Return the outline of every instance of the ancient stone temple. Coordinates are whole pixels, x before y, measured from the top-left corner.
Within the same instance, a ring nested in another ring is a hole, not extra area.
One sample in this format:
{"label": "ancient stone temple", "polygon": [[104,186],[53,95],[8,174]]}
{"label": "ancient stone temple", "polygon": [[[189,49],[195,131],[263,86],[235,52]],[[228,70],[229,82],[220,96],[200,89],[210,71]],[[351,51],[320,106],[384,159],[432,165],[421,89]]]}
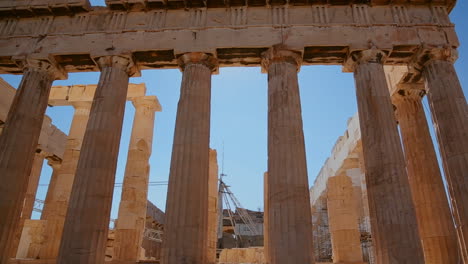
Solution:
{"label": "ancient stone temple", "polygon": [[[177,68],[182,72],[181,92],[177,111],[160,259],[162,264],[204,264],[213,262],[213,180],[210,176],[210,146],[211,80],[221,67],[261,67],[268,80],[268,172],[265,176],[266,239],[263,259],[268,264],[300,264],[326,261],[335,263],[430,264],[468,263],[468,106],[453,65],[460,45],[449,15],[457,0],[246,0],[105,0],[107,7],[92,7],[88,0],[1,1],[0,6],[0,74],[22,74],[22,80],[9,106],[7,116],[0,116],[0,264],[15,263],[91,264],[104,262],[108,245],[110,212],[126,100],[132,101],[135,111],[119,215],[113,235],[113,263],[135,263],[140,260],[147,215],[148,160],[151,154],[155,112],[162,110],[156,96],[147,95],[143,85],[129,84],[130,77],[139,76],[142,70]],[[354,73],[358,113],[349,123],[348,132],[339,140],[310,192],[307,171],[298,73],[304,65],[341,65],[344,72]],[[49,135],[62,143],[62,151],[50,152],[38,147],[46,119],[44,115],[47,105],[72,105],[75,110],[71,129],[65,143],[62,134]],[[54,170],[42,217],[36,221],[26,221],[43,158],[49,159]],[[53,81],[67,79],[68,72],[100,72],[99,84],[53,87]],[[427,95],[442,159],[445,180],[441,175],[420,99]],[[445,196],[443,180],[448,184],[449,199]]]}

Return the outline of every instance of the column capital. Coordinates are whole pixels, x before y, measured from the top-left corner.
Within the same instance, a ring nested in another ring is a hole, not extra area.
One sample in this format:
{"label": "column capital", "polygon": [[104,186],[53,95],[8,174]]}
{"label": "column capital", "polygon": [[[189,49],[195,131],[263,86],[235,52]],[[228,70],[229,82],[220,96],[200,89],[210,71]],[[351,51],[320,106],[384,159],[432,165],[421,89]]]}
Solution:
{"label": "column capital", "polygon": [[444,46],[434,47],[425,45],[415,55],[411,64],[414,68],[416,70],[421,72],[422,70],[429,62],[437,60],[448,61],[453,63],[457,60],[459,55],[458,50],[452,47]]}
{"label": "column capital", "polygon": [[53,158],[49,158],[46,160],[48,160],[47,164],[55,170],[60,168],[62,164],[62,160]]}
{"label": "column capital", "polygon": [[49,153],[46,152],[39,148],[37,148],[35,154],[35,156],[40,157],[45,159],[48,155],[49,157]]}
{"label": "column capital", "polygon": [[397,105],[404,100],[410,99],[415,100],[421,100],[427,92],[423,89],[419,89],[420,86],[417,86],[417,87],[409,89],[409,88],[397,90],[392,96],[392,102]]}
{"label": "column capital", "polygon": [[136,77],[141,75],[140,71],[136,64],[135,64],[133,59],[131,55],[108,55],[104,56],[95,56],[94,59],[101,70],[106,67],[114,67],[123,68],[126,73],[131,77]]}
{"label": "column capital", "polygon": [[372,48],[366,50],[356,51],[351,52],[348,56],[348,57],[343,66],[343,71],[346,72],[353,72],[356,68],[356,66],[362,63],[378,63],[383,64],[387,57],[387,52],[383,50],[377,49],[376,47],[372,47]]}
{"label": "column capital", "polygon": [[272,63],[281,62],[285,62],[290,63],[296,66],[298,72],[299,71],[302,63],[302,55],[300,52],[287,49],[284,45],[275,45],[266,51],[262,53],[262,58],[261,65],[263,73],[267,73],[269,67]]}
{"label": "column capital", "polygon": [[161,112],[162,110],[162,108],[156,96],[142,96],[140,97],[136,97],[131,100],[136,110],[137,109],[145,106],[147,107],[151,110],[157,112]]}
{"label": "column capital", "polygon": [[208,53],[198,52],[191,52],[189,53],[185,53],[178,56],[178,60],[177,61],[181,71],[184,71],[185,67],[189,64],[201,64],[205,66],[211,70],[212,72],[216,72],[218,69],[218,60],[212,55]]}
{"label": "column capital", "polygon": [[29,69],[46,72],[54,80],[64,80],[68,78],[67,72],[60,66],[52,60],[47,58],[36,58],[32,56],[17,56],[13,58],[20,67],[25,71]]}

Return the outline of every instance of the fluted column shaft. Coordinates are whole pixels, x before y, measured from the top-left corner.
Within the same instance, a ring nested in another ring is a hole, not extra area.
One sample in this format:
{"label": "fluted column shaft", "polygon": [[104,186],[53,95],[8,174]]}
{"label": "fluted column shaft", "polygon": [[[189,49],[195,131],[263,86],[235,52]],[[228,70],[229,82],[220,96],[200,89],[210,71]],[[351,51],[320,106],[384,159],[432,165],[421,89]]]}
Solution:
{"label": "fluted column shaft", "polygon": [[21,214],[21,218],[26,219],[31,219],[32,214],[33,210],[38,186],[44,161],[46,154],[43,152],[39,153],[35,153],[32,170],[31,171],[24,203],[23,209]]}
{"label": "fluted column shaft", "polygon": [[48,220],[45,224],[44,241],[39,252],[40,259],[53,259],[57,258],[66,215],[69,203],[70,196],[84,136],[90,113],[91,102],[82,102],[73,104],[75,110],[66,144],[62,163],[59,168],[54,168],[54,172],[51,179],[48,190],[45,203],[41,217],[42,220]]}
{"label": "fluted column shaft", "polygon": [[415,90],[402,90],[394,96],[393,102],[397,109],[397,117],[399,122],[401,134],[404,146],[405,157],[407,166],[407,171],[418,222],[418,227],[424,254],[425,264],[457,263],[459,257],[455,230],[436,155],[433,145],[422,104],[421,99],[424,91],[413,89]]}
{"label": "fluted column shaft", "polygon": [[52,82],[56,78],[55,71],[52,65],[44,61],[29,61],[24,70],[23,77],[12,104],[0,138],[0,189],[0,264],[6,264],[9,257],[19,222],[29,178],[33,163],[36,148],[41,130]]}
{"label": "fluted column shaft", "polygon": [[52,173],[49,184],[41,215],[41,220],[46,220],[48,214],[45,214],[45,212],[49,212],[51,207],[53,206],[51,201],[53,197],[52,196],[52,190],[55,190],[58,179],[58,173],[61,167],[62,161],[50,160],[49,159],[48,164],[48,165],[52,167]]}
{"label": "fluted column shaft", "polygon": [[34,157],[33,164],[29,178],[23,206],[21,213],[20,222],[17,229],[14,244],[12,248],[11,255],[13,257],[15,257],[17,252],[25,220],[27,219],[31,219],[32,214],[34,206],[37,190],[45,156],[46,156],[44,152],[36,152]]}
{"label": "fluted column shaft", "polygon": [[182,56],[179,60],[183,70],[183,75],[177,113],[169,180],[166,209],[165,230],[162,252],[162,264],[206,264],[207,259],[208,203],[209,155],[210,121],[211,76],[214,65],[210,61],[213,57],[202,53],[190,53]]}
{"label": "fluted column shaft", "polygon": [[381,59],[386,56],[382,51],[368,50],[359,54],[354,72],[362,142],[366,173],[366,178],[371,222],[372,236],[375,247],[376,262],[380,264],[420,264],[424,263],[420,241],[417,229],[416,216],[405,166],[404,158],[393,109]]}
{"label": "fluted column shaft", "polygon": [[430,61],[426,63],[423,69],[423,75],[425,79],[427,93],[433,121],[443,163],[444,170],[448,185],[452,204],[457,231],[458,240],[464,263],[468,263],[468,155],[468,105],[457,75],[450,57],[445,57],[444,54],[434,54]]}
{"label": "fluted column shaft", "polygon": [[268,70],[268,208],[268,252],[267,261],[271,264],[286,264],[313,263],[312,223],[305,149],[297,72],[300,65],[300,55],[294,52],[274,47],[264,54],[263,67]]}
{"label": "fluted column shaft", "polygon": [[358,222],[358,208],[354,196],[351,178],[345,175],[337,175],[339,176],[329,177],[327,184],[327,202],[329,226],[331,236],[333,263],[363,263],[363,256],[361,246],[359,225]]}
{"label": "fluted column shaft", "polygon": [[161,111],[161,107],[155,96],[145,96],[133,99],[132,101],[135,108],[135,113],[130,141],[125,172],[117,222],[115,232],[114,251],[113,260],[122,261],[131,261],[134,263],[139,260],[140,252],[146,220],[147,203],[147,199],[150,167],[149,160],[152,150],[153,135],[155,115],[155,111]]}
{"label": "fluted column shaft", "polygon": [[216,254],[218,235],[217,233],[218,231],[218,174],[217,151],[213,149],[210,149],[209,179],[208,190],[208,239],[207,264],[216,264]]}
{"label": "fluted column shaft", "polygon": [[269,208],[268,193],[269,195],[268,186],[268,172],[265,172],[264,175],[264,215],[263,230],[264,239],[263,237],[264,243],[264,247],[263,245],[265,259],[265,261],[268,255],[269,257],[269,239],[268,235],[269,223],[268,214],[269,216]]}
{"label": "fluted column shaft", "polygon": [[100,79],[95,93],[78,163],[65,222],[57,263],[78,264],[103,263],[105,254],[112,199],[123,118],[129,79],[129,67],[131,63],[129,58],[117,56],[108,56],[99,58],[98,62],[101,69]]}

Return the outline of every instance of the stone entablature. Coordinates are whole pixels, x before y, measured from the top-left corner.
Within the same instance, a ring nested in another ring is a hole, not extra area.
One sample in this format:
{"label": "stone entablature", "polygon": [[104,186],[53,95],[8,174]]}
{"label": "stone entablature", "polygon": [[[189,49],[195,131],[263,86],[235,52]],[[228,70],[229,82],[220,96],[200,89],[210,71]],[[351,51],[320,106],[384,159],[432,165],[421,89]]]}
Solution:
{"label": "stone entablature", "polygon": [[220,66],[260,66],[262,53],[275,44],[283,43],[291,49],[301,52],[303,57],[303,64],[343,64],[353,51],[367,49],[370,43],[388,53],[386,64],[408,63],[422,47],[459,46],[453,25],[449,20],[447,7],[440,5],[391,5],[373,6],[357,4],[353,5],[335,5],[247,7],[213,8],[121,12],[102,8],[73,16],[48,16],[28,18],[4,18],[0,20],[0,73],[21,73],[21,69],[18,65],[18,56],[34,52],[34,57],[54,61],[69,72],[84,71],[99,71],[95,58],[104,55],[132,54],[136,64],[142,69],[161,68],[178,68],[177,55],[187,52],[204,52],[212,54],[218,59]]}
{"label": "stone entablature", "polygon": [[[54,106],[60,106],[71,105],[82,102],[92,102],[97,86],[98,85],[73,85],[69,86],[53,86],[50,93],[49,100],[49,105]],[[138,84],[131,83],[128,85],[127,100],[131,100],[140,97],[144,96],[146,92],[146,86],[144,83]]]}
{"label": "stone entablature", "polygon": [[[201,8],[219,8],[237,6],[235,7],[243,6],[247,7],[248,6],[256,7],[261,6],[276,6],[280,5],[303,6],[321,4],[338,5],[349,5],[360,1],[344,0],[333,0],[329,1],[321,0],[250,0],[246,1],[238,0],[162,0],[106,0],[106,5],[112,9],[121,10],[148,9],[175,9],[192,8],[196,7]],[[422,4],[431,3],[445,5],[448,7],[453,8],[456,1],[454,0],[399,0],[369,0],[371,1],[365,1],[371,5],[387,5],[391,3],[398,4],[403,4],[407,3],[416,4]]]}
{"label": "stone entablature", "polygon": [[[246,1],[236,0],[105,0],[106,4],[110,9],[123,11],[148,10],[155,10],[166,9],[171,10],[176,9],[199,8],[218,8],[241,7],[262,7],[281,6],[285,5],[290,6],[302,6],[325,5],[339,6],[360,3],[360,1],[346,0],[333,0],[329,1],[321,0],[250,0]],[[29,1],[25,0],[18,0],[14,1],[2,1],[0,4],[0,14],[7,16],[21,16],[23,17],[53,15],[71,15],[103,8],[95,6],[91,7],[89,0],[58,0],[54,1],[42,0]],[[416,5],[427,4],[443,5],[451,10],[454,6],[457,0],[396,0],[392,1],[388,0],[371,0],[365,2],[372,6],[383,6],[391,4],[412,4]]]}
{"label": "stone entablature", "polygon": [[48,0],[36,0],[32,1],[28,0],[17,0],[13,1],[0,1],[0,16],[27,17],[35,16],[54,15],[72,15],[77,13],[89,11],[91,7],[89,0],[56,0],[52,1]]}

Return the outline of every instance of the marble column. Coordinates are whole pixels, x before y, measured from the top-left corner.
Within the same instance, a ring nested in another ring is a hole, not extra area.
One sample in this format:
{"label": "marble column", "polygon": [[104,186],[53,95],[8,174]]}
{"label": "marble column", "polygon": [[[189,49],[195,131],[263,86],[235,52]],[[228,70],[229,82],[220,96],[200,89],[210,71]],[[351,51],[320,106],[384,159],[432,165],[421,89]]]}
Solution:
{"label": "marble column", "polygon": [[132,73],[133,65],[130,58],[122,56],[104,56],[97,59],[101,72],[100,79],[94,97],[78,163],[71,193],[63,231],[57,263],[77,264],[100,263],[104,262],[113,191],[115,182],[115,175],[121,135],[129,78]]}
{"label": "marble column", "polygon": [[371,222],[372,236],[375,247],[376,262],[380,264],[420,264],[424,263],[421,245],[418,233],[415,209],[412,200],[410,188],[406,171],[404,157],[393,109],[382,63],[385,57],[385,53],[375,49],[370,49],[352,55],[354,66],[354,74],[356,85],[356,90],[366,175],[367,189]]}
{"label": "marble column", "polygon": [[205,264],[207,260],[208,204],[209,156],[210,120],[211,84],[211,76],[216,67],[216,60],[210,55],[203,53],[187,53],[178,58],[183,74],[180,97],[178,106],[170,172],[166,207],[165,232],[162,250],[162,264]]}
{"label": "marble column", "polygon": [[399,122],[404,149],[407,167],[407,171],[418,222],[418,227],[424,254],[425,264],[457,263],[459,258],[456,234],[446,194],[435,151],[430,134],[421,100],[425,93],[422,87],[417,87],[417,85],[413,85],[412,89],[401,89],[393,95],[393,102],[397,110],[397,118]]}
{"label": "marble column", "polygon": [[15,257],[18,249],[18,247],[23,229],[25,220],[31,218],[34,206],[35,200],[36,195],[43,164],[46,154],[38,149],[35,154],[31,171],[28,182],[27,190],[25,196],[18,227],[17,230],[15,239],[13,243],[11,254],[12,257]]}
{"label": "marble column", "polygon": [[30,173],[33,165],[34,156],[40,133],[51,87],[53,80],[65,75],[60,75],[60,71],[47,61],[31,60],[27,60],[24,65],[23,77],[9,111],[0,139],[0,183],[0,216],[0,264],[6,264],[10,255],[18,226],[25,196]]}
{"label": "marble column", "polygon": [[146,222],[147,201],[150,166],[149,161],[152,150],[153,133],[154,129],[155,111],[161,112],[161,107],[155,95],[134,98],[132,102],[135,108],[135,113],[129,147],[121,197],[115,231],[114,250],[113,260],[134,263],[138,261],[140,256],[140,250],[143,239],[143,234]]}
{"label": "marble column", "polygon": [[70,196],[83,140],[89,117],[91,106],[91,102],[77,102],[72,105],[75,110],[66,144],[62,163],[59,168],[55,168],[49,186],[41,218],[43,220],[47,220],[45,226],[44,241],[39,252],[40,259],[57,259],[61,239]]}
{"label": "marble column", "polygon": [[218,234],[217,235],[219,222],[218,219],[218,170],[217,155],[217,151],[213,149],[210,149],[210,159],[209,172],[208,195],[208,247],[207,264],[216,264],[216,254]]}
{"label": "marble column", "polygon": [[269,208],[268,193],[269,195],[268,186],[268,172],[265,172],[264,175],[264,220],[263,225],[264,245],[264,251],[265,261],[267,256],[269,255],[268,233],[267,231],[269,227],[269,218],[268,220],[269,214]]}
{"label": "marble column", "polygon": [[271,264],[298,263],[313,263],[312,218],[311,213],[306,158],[298,81],[297,73],[301,64],[301,54],[278,47],[274,47],[263,54],[262,66],[264,70],[268,72],[268,201],[269,205],[268,212],[268,238],[269,254],[266,261]]}
{"label": "marble column", "polygon": [[351,178],[345,175],[337,175],[339,176],[329,177],[327,184],[327,203],[329,224],[332,246],[332,253],[333,263],[363,263],[363,258],[361,246],[359,225],[358,222],[358,208],[354,196]]}
{"label": "marble column", "polygon": [[58,178],[58,173],[60,169],[62,164],[62,160],[54,160],[50,159],[49,161],[48,159],[48,164],[52,169],[52,174],[50,179],[48,188],[41,215],[41,220],[46,220],[43,218],[47,217],[47,213],[46,215],[45,212],[50,212],[49,206],[50,207],[51,206],[52,192],[56,187],[57,182]]}
{"label": "marble column", "polygon": [[423,58],[429,58],[429,60],[422,64],[422,74],[423,74],[434,126],[438,141],[445,174],[449,188],[450,197],[451,197],[459,244],[464,263],[468,263],[468,151],[468,105],[456,72],[453,63],[457,56],[457,51],[450,49],[434,49]]}

